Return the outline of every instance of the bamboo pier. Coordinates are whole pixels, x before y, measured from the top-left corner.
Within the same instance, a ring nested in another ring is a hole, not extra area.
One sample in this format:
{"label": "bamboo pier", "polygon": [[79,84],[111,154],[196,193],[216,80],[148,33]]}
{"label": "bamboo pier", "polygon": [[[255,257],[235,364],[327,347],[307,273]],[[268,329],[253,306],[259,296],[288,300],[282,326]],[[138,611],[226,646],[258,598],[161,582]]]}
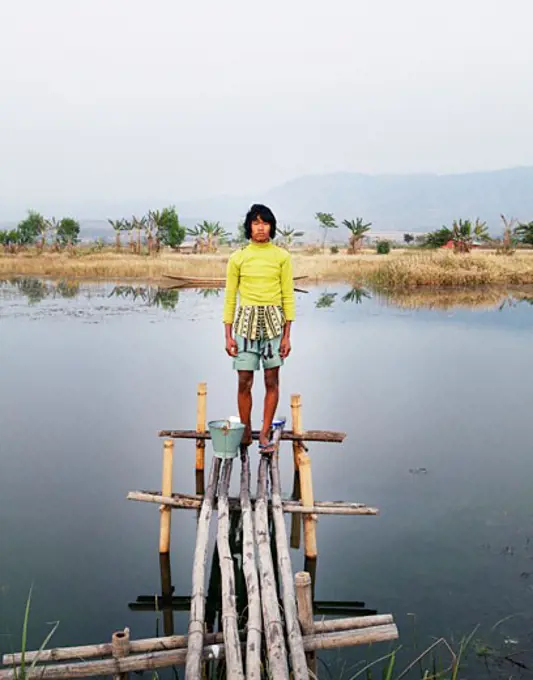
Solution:
{"label": "bamboo pier", "polygon": [[[256,495],[250,496],[251,462],[247,446],[240,446],[240,457],[224,459],[210,455],[208,478],[205,486],[206,444],[211,438],[207,426],[207,384],[198,384],[196,430],[160,430],[158,436],[163,438],[162,489],[129,491],[126,499],[158,505],[161,595],[141,595],[129,605],[130,611],[163,611],[164,637],[133,639],[129,628],[113,632],[106,643],[5,654],[0,680],[16,680],[20,677],[58,680],[109,675],[122,680],[130,673],[184,665],[186,680],[199,680],[213,670],[224,668],[225,676],[237,680],[258,680],[266,676],[275,680],[307,680],[318,677],[317,651],[396,640],[399,634],[391,614],[379,614],[361,602],[315,600],[314,593],[317,565],[317,516],[322,515],[377,516],[379,509],[359,502],[315,501],[309,442],[343,443],[345,433],[303,429],[301,396],[291,397],[291,430],[277,425],[273,431],[275,454],[254,456],[258,462]],[[197,511],[196,537],[190,594],[175,595],[170,572],[171,516],[176,508]],[[195,440],[195,494],[173,491],[173,463],[176,440]],[[291,444],[294,477],[291,499],[283,498],[279,461],[285,441]],[[189,611],[188,634],[174,635],[174,611]],[[290,550],[298,550],[303,537],[305,570],[294,574]],[[233,474],[239,474],[239,496],[230,496],[230,482]],[[210,527],[216,516],[217,524],[215,545],[209,546]],[[286,532],[284,514],[291,515],[290,537]],[[208,557],[212,548],[211,572],[207,573]],[[336,618],[317,620],[325,615]]]}

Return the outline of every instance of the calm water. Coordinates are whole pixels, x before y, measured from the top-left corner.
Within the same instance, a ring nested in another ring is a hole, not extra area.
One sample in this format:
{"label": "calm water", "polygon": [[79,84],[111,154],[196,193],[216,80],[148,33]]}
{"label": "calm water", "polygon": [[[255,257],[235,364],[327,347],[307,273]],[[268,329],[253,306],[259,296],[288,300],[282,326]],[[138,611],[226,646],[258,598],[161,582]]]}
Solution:
{"label": "calm water", "polygon": [[[493,650],[487,666],[470,654],[468,676],[528,674],[514,660],[533,668],[533,427],[533,307],[525,301],[479,309],[409,310],[343,286],[327,286],[299,295],[292,355],[283,371],[280,413],[288,414],[290,393],[302,393],[304,427],[346,431],[344,445],[311,445],[316,499],[361,500],[382,509],[379,517],[323,517],[318,524],[319,555],[315,597],[319,600],[359,601],[380,613],[392,612],[400,629],[403,666],[438,636],[455,643],[479,624],[475,637]],[[61,621],[53,639],[56,646],[106,641],[114,630],[129,626],[134,638],[163,634],[158,612],[133,610],[128,604],[160,592],[157,506],[125,501],[129,489],[160,489],[162,444],[155,434],[161,428],[194,428],[196,383],[208,381],[208,418],[223,417],[235,413],[235,379],[224,351],[221,321],[222,293],[188,290],[171,296],[102,284],[78,286],[27,281],[0,286],[0,652],[20,648],[20,628],[28,589],[33,586],[29,648],[39,647],[51,621]],[[175,595],[189,595],[196,513],[173,512],[171,567]],[[325,654],[331,677],[350,678],[362,659],[369,660],[389,651],[386,644]],[[174,488],[194,492],[194,442],[176,443]],[[290,492],[292,455],[289,447],[282,458],[282,479]],[[174,612],[175,632],[186,632],[187,612]],[[303,551],[292,551],[294,571],[303,568]],[[256,385],[256,423],[260,417],[261,388]]]}

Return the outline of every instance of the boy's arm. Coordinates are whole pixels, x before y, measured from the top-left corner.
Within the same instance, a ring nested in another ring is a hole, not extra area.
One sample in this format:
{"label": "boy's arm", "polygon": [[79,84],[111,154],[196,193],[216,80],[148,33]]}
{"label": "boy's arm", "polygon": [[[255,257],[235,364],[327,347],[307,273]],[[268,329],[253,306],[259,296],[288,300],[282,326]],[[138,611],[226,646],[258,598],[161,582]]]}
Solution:
{"label": "boy's arm", "polygon": [[292,323],[295,318],[295,299],[293,275],[292,260],[289,254],[282,264],[281,269],[281,279],[282,305],[285,318],[285,324],[280,349],[280,356],[285,359],[289,354],[291,350],[290,336]]}
{"label": "boy's arm", "polygon": [[234,339],[232,330],[236,307],[236,303],[240,272],[240,267],[234,253],[230,258],[228,262],[226,276],[225,298],[224,302],[223,321],[225,328],[225,341],[227,353],[231,356],[236,356],[237,352],[237,345]]}

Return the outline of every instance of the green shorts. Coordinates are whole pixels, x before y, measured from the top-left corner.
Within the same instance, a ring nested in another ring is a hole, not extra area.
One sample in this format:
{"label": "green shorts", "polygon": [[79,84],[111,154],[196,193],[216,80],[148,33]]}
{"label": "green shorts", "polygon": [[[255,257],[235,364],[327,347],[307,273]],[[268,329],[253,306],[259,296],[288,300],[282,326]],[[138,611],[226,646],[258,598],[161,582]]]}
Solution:
{"label": "green shorts", "polygon": [[269,369],[279,367],[283,365],[283,360],[280,356],[281,335],[270,339],[262,337],[258,340],[251,340],[236,334],[235,339],[237,343],[238,353],[233,362],[234,370],[251,371],[259,370],[261,362],[263,369]]}

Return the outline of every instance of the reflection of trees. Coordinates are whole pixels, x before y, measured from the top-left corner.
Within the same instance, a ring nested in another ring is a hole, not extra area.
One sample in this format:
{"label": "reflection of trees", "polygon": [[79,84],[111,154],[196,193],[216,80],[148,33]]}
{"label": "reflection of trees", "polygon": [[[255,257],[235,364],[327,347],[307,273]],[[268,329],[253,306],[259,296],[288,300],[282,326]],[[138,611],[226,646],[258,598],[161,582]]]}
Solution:
{"label": "reflection of trees", "polygon": [[315,304],[315,307],[319,309],[322,308],[330,308],[333,304],[338,293],[331,293],[325,292],[320,295]]}
{"label": "reflection of trees", "polygon": [[363,299],[371,299],[371,295],[369,291],[362,287],[354,287],[342,297],[342,302],[353,302],[356,304],[361,304],[363,301]]}
{"label": "reflection of trees", "polygon": [[59,295],[60,297],[69,299],[77,296],[79,292],[80,287],[80,283],[78,281],[74,281],[60,280],[54,290],[54,296]]}
{"label": "reflection of trees", "polygon": [[153,287],[125,285],[119,285],[114,287],[108,297],[131,298],[135,301],[140,299],[150,306],[155,306],[167,310],[174,310],[179,302],[179,290]]}
{"label": "reflection of trees", "polygon": [[214,297],[218,297],[220,293],[221,289],[219,288],[202,288],[198,290],[197,289],[197,294],[200,295],[205,299],[205,298]]}
{"label": "reflection of trees", "polygon": [[20,294],[26,297],[30,305],[37,304],[46,298],[50,293],[50,289],[44,281],[38,279],[26,278],[21,279],[16,279],[14,283]]}

